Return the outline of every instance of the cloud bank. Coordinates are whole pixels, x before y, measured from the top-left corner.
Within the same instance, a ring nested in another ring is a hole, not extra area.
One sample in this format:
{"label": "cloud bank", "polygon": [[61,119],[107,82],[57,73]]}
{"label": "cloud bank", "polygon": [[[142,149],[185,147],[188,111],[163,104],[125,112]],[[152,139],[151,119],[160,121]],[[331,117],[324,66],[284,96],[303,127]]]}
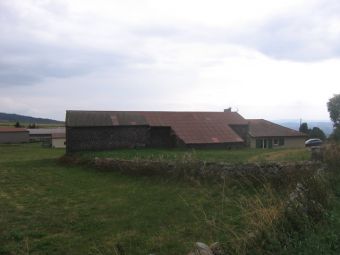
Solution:
{"label": "cloud bank", "polygon": [[90,1],[34,1],[5,0],[0,3],[0,32],[2,36],[0,43],[0,111],[21,113],[63,119],[65,109],[156,110],[221,110],[232,105],[246,117],[327,119],[326,103],[333,93],[338,93],[340,58],[340,3],[334,0],[320,1],[271,1],[267,0],[249,1],[157,1],[110,1],[98,0],[95,5]]}

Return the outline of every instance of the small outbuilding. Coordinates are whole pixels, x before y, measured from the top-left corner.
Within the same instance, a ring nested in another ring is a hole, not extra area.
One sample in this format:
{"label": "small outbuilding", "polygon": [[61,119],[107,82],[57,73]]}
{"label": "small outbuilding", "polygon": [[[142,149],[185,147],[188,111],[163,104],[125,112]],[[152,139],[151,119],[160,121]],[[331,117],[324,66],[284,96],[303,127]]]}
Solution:
{"label": "small outbuilding", "polygon": [[66,137],[65,133],[52,133],[51,142],[51,147],[54,148],[65,148],[66,146]]}
{"label": "small outbuilding", "polygon": [[0,127],[0,144],[12,144],[29,142],[29,134],[28,130],[24,128],[4,127]]}
{"label": "small outbuilding", "polygon": [[304,143],[307,138],[307,135],[292,129],[288,128],[282,126],[266,120],[262,119],[248,119],[249,127],[249,142],[251,148],[302,148],[306,145]]}

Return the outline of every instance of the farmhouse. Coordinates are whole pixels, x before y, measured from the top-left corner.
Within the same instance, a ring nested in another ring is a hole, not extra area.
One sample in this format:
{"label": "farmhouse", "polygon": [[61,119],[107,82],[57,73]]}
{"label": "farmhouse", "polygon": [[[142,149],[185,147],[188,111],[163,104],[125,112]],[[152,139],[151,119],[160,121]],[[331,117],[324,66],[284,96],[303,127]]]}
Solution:
{"label": "farmhouse", "polygon": [[223,112],[174,112],[118,111],[66,111],[66,146],[67,152],[86,150],[103,150],[119,148],[154,147],[163,147],[167,148],[176,147],[203,148],[226,148],[243,147],[247,145],[248,127],[248,122],[240,115],[236,112],[226,110]]}
{"label": "farmhouse", "polygon": [[280,147],[293,148],[304,147],[304,142],[308,136],[306,134],[284,127],[266,120],[262,119],[249,119],[249,142],[251,148],[271,148]]}
{"label": "farmhouse", "polygon": [[24,128],[15,128],[10,127],[8,128],[0,128],[0,144],[9,143],[19,143],[28,142],[29,140],[29,132]]}

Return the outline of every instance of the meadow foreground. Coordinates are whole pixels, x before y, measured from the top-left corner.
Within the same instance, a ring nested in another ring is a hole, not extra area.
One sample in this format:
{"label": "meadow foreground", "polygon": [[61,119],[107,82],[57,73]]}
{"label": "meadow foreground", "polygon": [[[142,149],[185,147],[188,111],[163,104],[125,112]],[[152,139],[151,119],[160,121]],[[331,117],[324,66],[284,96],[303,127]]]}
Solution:
{"label": "meadow foreground", "polygon": [[[219,241],[229,254],[261,254],[262,252],[288,254],[298,250],[302,254],[338,253],[340,248],[339,243],[339,202],[334,202],[330,212],[332,221],[329,225],[329,217],[324,218],[313,225],[309,232],[285,230],[292,234],[290,242],[284,242],[285,233],[281,234],[277,230],[284,225],[281,221],[284,213],[283,202],[288,191],[277,190],[269,183],[250,183],[245,180],[225,180],[218,182],[193,181],[170,178],[123,175],[116,172],[102,171],[83,166],[71,166],[58,163],[57,159],[64,154],[64,150],[54,150],[40,147],[38,144],[0,145],[0,254],[181,254],[187,254],[197,240],[210,244]],[[256,236],[256,229],[265,234],[277,234],[271,238]],[[257,244],[260,237],[265,245]],[[263,154],[261,159],[269,157],[268,154]],[[254,155],[250,155],[249,160],[254,160]]]}

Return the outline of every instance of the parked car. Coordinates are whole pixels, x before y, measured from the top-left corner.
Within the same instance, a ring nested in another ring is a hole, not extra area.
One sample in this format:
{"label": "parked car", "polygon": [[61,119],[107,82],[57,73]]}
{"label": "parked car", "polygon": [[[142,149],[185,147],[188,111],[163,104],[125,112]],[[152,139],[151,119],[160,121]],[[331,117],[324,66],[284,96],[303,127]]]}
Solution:
{"label": "parked car", "polygon": [[314,139],[309,139],[306,141],[305,142],[305,146],[308,147],[321,146],[323,142],[322,140],[317,138],[312,138]]}

